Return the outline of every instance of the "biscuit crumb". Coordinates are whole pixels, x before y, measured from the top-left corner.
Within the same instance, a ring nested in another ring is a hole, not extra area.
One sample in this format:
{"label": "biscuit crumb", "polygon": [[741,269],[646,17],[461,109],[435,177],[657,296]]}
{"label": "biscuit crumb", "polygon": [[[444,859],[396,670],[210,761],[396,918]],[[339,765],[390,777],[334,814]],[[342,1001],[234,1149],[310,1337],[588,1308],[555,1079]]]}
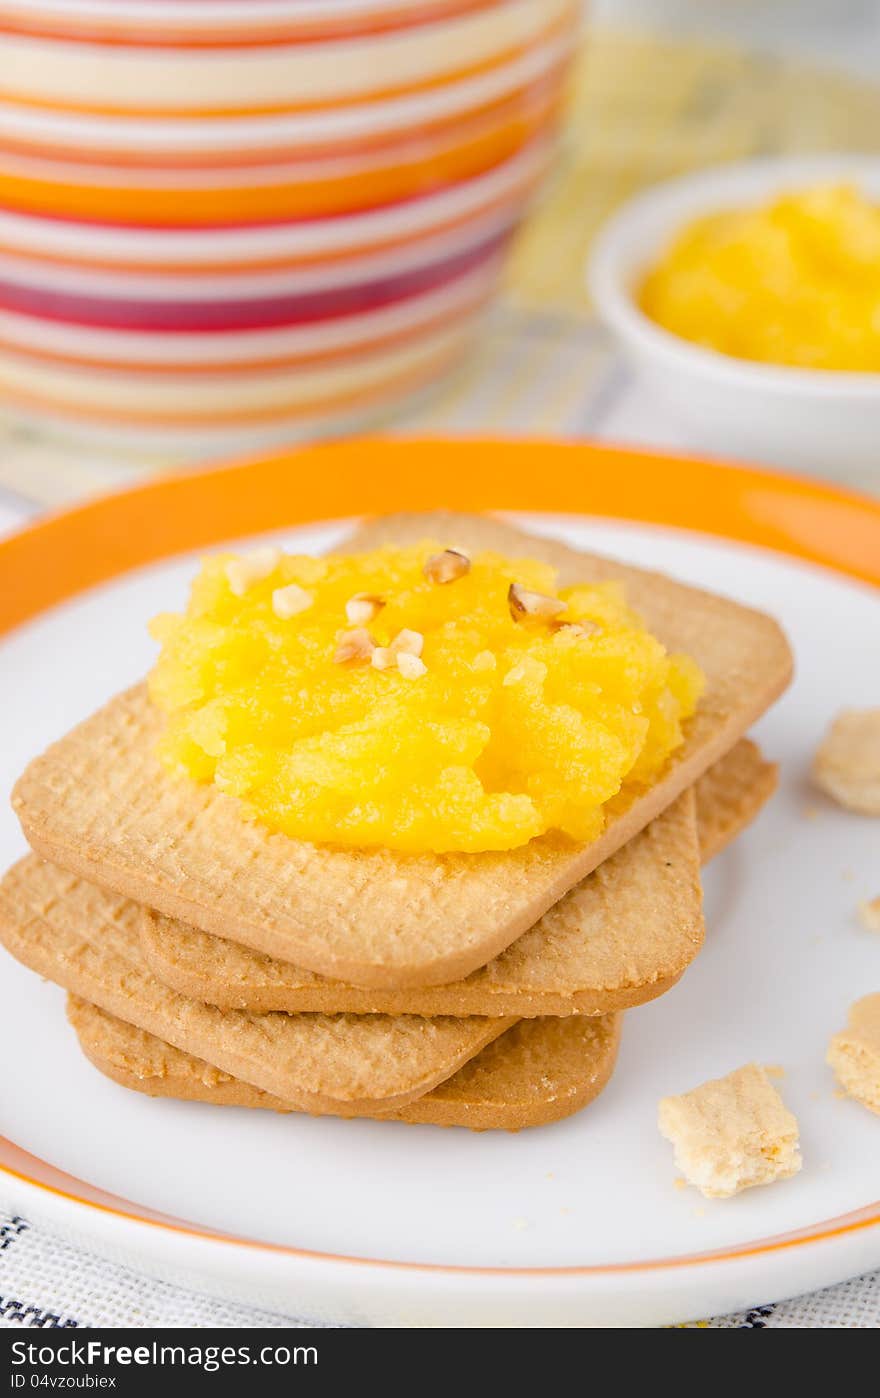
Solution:
{"label": "biscuit crumb", "polygon": [[880,896],[860,903],[858,909],[859,918],[862,925],[867,930],[880,933]]}
{"label": "biscuit crumb", "polygon": [[748,1188],[790,1177],[801,1168],[797,1120],[786,1107],[763,1068],[753,1062],[719,1079],[709,1081],[681,1096],[663,1098],[659,1104],[658,1123],[660,1131],[674,1146],[676,1163],[686,1179],[709,1198],[726,1198]]}
{"label": "biscuit crumb", "polygon": [[828,1049],[827,1059],[842,1089],[835,1096],[851,1096],[873,1112],[880,1114],[880,992],[859,999],[850,1007],[846,1029],[831,1038]]}
{"label": "biscuit crumb", "polygon": [[813,777],[818,786],[842,806],[865,815],[880,815],[880,708],[861,710],[845,710],[837,716],[819,746],[813,762]]}
{"label": "biscuit crumb", "polygon": [[699,1218],[704,1218],[706,1211],[703,1206],[698,1206],[693,1209],[694,1217]]}
{"label": "biscuit crumb", "polygon": [[841,871],[841,879],[846,882],[853,882],[856,877],[855,871],[851,868],[847,867]]}
{"label": "biscuit crumb", "polygon": [[801,814],[803,819],[809,821],[815,821],[818,817],[820,813],[819,808],[809,802],[802,809]]}
{"label": "biscuit crumb", "polygon": [[530,1226],[529,1220],[522,1218],[518,1218],[513,1220],[513,1228],[519,1231],[526,1231]]}
{"label": "biscuit crumb", "polygon": [[675,1189],[681,1191],[687,1189],[687,1181],[681,1176],[677,1176],[673,1182]]}
{"label": "biscuit crumb", "polygon": [[545,1178],[548,1180],[553,1180],[555,1177],[555,1173],[551,1171],[546,1173]]}
{"label": "biscuit crumb", "polygon": [[574,1212],[570,1207],[564,1206],[559,1209],[560,1214],[564,1216],[569,1216]]}

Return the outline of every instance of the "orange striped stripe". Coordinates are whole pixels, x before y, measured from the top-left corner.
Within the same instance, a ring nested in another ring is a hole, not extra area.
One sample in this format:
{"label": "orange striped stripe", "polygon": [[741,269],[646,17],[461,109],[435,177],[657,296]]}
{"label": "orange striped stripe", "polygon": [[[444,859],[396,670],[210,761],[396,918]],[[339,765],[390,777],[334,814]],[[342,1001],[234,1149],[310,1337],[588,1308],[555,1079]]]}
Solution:
{"label": "orange striped stripe", "polygon": [[494,286],[483,288],[471,297],[414,324],[360,339],[353,348],[345,345],[327,349],[310,349],[287,354],[213,364],[170,360],[166,361],[128,360],[117,354],[108,359],[82,354],[74,354],[22,345],[0,337],[0,349],[13,357],[31,361],[155,377],[184,375],[192,378],[239,377],[257,371],[330,363],[402,344],[474,313],[492,297]]}
{"label": "orange striped stripe", "polygon": [[176,23],[171,15],[157,25],[143,22],[123,22],[30,14],[26,16],[0,8],[0,32],[29,37],[120,47],[210,49],[270,47],[375,36],[419,27],[502,6],[506,0],[430,0],[413,10],[389,10],[379,7],[360,16],[342,17],[329,21],[318,16],[296,23],[264,25],[255,34],[255,26],[199,24],[194,26]]}
{"label": "orange striped stripe", "polygon": [[83,268],[109,273],[181,274],[191,277],[212,277],[226,274],[289,270],[338,262],[404,247],[411,248],[422,242],[452,231],[526,197],[532,192],[543,173],[542,169],[526,176],[508,191],[467,212],[432,224],[422,232],[405,234],[361,243],[354,246],[305,254],[292,258],[275,258],[216,261],[208,264],[185,262],[149,262],[100,258],[91,259],[84,255],[72,256],[28,249],[23,258],[21,247],[0,243],[0,254],[24,261],[77,269]]}
{"label": "orange striped stripe", "polygon": [[16,405],[33,408],[37,411],[94,423],[99,422],[116,423],[138,427],[190,427],[208,429],[218,426],[256,425],[287,421],[296,422],[353,408],[368,406],[389,397],[397,397],[441,373],[461,355],[461,345],[457,344],[421,364],[418,368],[393,375],[366,389],[316,400],[296,408],[277,408],[225,413],[214,410],[206,414],[191,413],[169,414],[138,414],[122,409],[100,408],[84,408],[78,403],[60,402],[55,399],[16,388],[14,398]]}
{"label": "orange striped stripe", "polygon": [[144,188],[134,185],[105,188],[0,172],[0,205],[21,213],[110,222],[130,226],[177,227],[258,222],[345,214],[393,203],[485,173],[517,152],[557,114],[561,99],[555,96],[536,105],[536,110],[429,158],[417,156],[391,167],[343,176],[251,187],[203,189]]}
{"label": "orange striped stripe", "polygon": [[145,148],[53,144],[34,139],[4,137],[3,147],[6,152],[32,158],[63,163],[105,165],[114,169],[242,169],[326,158],[350,157],[364,153],[391,151],[416,139],[425,140],[486,119],[509,117],[522,104],[559,85],[563,80],[567,64],[559,62],[538,79],[525,83],[500,96],[418,124],[416,129],[405,127],[392,131],[340,137],[334,141],[314,142],[297,146],[243,146],[236,150],[216,150]]}
{"label": "orange striped stripe", "polygon": [[84,103],[38,97],[0,87],[0,101],[30,109],[103,116],[143,118],[218,118],[266,115],[294,115],[368,105],[440,89],[493,71],[517,60],[557,37],[568,36],[573,40],[579,29],[577,6],[573,4],[571,12],[530,39],[497,52],[490,57],[428,78],[392,87],[367,90],[306,103],[292,103],[220,107],[187,107],[158,105],[150,107]]}

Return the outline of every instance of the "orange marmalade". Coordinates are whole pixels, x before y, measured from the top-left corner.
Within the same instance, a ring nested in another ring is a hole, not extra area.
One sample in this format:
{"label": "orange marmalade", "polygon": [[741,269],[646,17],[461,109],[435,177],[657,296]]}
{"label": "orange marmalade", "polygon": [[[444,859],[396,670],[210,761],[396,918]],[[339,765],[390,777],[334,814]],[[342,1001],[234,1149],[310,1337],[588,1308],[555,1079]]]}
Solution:
{"label": "orange marmalade", "polygon": [[617,583],[557,588],[554,569],[534,560],[426,543],[316,559],[265,548],[243,556],[214,556],[203,563],[184,613],[157,616],[150,629],[162,649],[150,679],[151,698],[168,718],[160,753],[168,768],[232,794],[269,827],[305,841],[421,852],[504,850],[551,831],[588,842],[602,830],[605,806],[625,785],[649,783],[682,740],[682,723],[694,710],[703,684],[699,668],[686,656],[670,655],[629,608]]}
{"label": "orange marmalade", "polygon": [[685,339],[740,358],[803,368],[880,372],[880,208],[849,186],[821,186],[787,194],[763,206],[722,212],[696,220],[684,228],[645,279],[638,299],[645,313],[664,328]]}

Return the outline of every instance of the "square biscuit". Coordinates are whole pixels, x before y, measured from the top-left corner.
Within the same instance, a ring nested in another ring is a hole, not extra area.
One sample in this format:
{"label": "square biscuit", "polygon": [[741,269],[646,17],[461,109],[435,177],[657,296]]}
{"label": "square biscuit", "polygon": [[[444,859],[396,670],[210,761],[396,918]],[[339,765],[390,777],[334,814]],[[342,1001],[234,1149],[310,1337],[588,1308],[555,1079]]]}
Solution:
{"label": "square biscuit", "polygon": [[685,1178],[708,1198],[727,1198],[745,1189],[791,1177],[801,1169],[798,1124],[792,1113],[787,1109],[764,1068],[751,1063],[719,1079],[711,1080],[680,1096],[662,1098],[658,1111],[659,1130],[674,1145],[675,1161]]}
{"label": "square biscuit", "polygon": [[12,868],[0,882],[0,941],[23,965],[100,1008],[302,1111],[348,1116],[395,1109],[438,1085],[516,1021],[511,1018],[467,1018],[370,1015],[262,1014],[220,1010],[177,994],[152,975],[143,960],[134,921],[135,904],[107,893],[31,855]]}
{"label": "square biscuit", "polygon": [[562,584],[616,579],[625,585],[628,599],[669,649],[689,652],[703,668],[708,686],[681,745],[651,788],[630,791],[614,805],[601,836],[585,846],[549,835],[514,850],[481,854],[406,855],[383,849],[333,849],[294,840],[246,818],[240,803],[211,786],[170,778],[154,753],[163,722],[142,684],[115,699],[34,760],[17,784],[12,801],[31,847],[45,859],[166,915],[316,973],[362,986],[396,988],[445,984],[487,964],[528,929],[572,887],[629,841],[730,749],[789,683],[791,651],[777,624],[767,616],[661,576],[567,548],[482,516],[428,515],[386,518],[359,531],[348,546],[359,549],[429,537],[456,542],[473,551],[487,548],[539,557],[557,566]]}
{"label": "square biscuit", "polygon": [[[142,908],[139,927],[144,958],[158,977],[180,993],[227,1008],[368,1013],[565,1015],[609,1013],[657,998],[674,984],[700,949],[703,937],[702,901],[697,864],[721,851],[755,816],[776,787],[777,770],[749,740],[743,739],[687,792],[541,917],[536,924],[489,964],[448,985],[397,989],[367,989],[324,977]],[[696,792],[696,830],[692,814]]]}
{"label": "square biscuit", "polygon": [[[590,1019],[534,1019],[518,1023],[485,1048],[446,1081],[394,1112],[364,1111],[373,1118],[421,1124],[515,1131],[561,1120],[582,1109],[602,1091],[612,1073],[617,1051],[621,1016]],[[291,1105],[99,1009],[76,996],[68,995],[68,1016],[85,1055],[101,1072],[123,1086],[152,1096],[289,1112]]]}

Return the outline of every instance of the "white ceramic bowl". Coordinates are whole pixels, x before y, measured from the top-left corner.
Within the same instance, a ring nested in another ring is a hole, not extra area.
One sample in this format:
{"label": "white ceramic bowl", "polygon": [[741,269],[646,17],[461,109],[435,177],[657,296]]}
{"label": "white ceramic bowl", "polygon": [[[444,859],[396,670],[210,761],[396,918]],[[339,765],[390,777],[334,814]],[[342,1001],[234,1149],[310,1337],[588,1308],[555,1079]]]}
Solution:
{"label": "white ceramic bowl", "polygon": [[653,389],[686,425],[693,448],[832,474],[836,462],[880,465],[880,374],[800,369],[741,360],[691,343],[659,327],[638,308],[634,294],[642,276],[681,227],[702,214],[764,201],[783,191],[821,182],[849,181],[880,199],[880,158],[860,155],[836,155],[824,157],[758,159],[714,168],[657,185],[627,202],[604,226],[594,244],[588,267],[588,287],[600,317],[616,334]]}

